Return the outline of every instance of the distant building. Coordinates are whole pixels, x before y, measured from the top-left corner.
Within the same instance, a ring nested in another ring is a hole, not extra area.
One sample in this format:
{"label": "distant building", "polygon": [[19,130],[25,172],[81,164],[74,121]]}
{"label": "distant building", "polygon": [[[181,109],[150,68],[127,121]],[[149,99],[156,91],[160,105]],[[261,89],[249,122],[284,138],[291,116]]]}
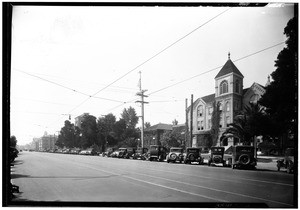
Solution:
{"label": "distant building", "polygon": [[[160,143],[160,141],[164,133],[168,131],[174,131],[179,133],[184,136],[185,134],[185,124],[176,125],[159,123],[148,128],[145,128],[144,131],[145,138],[149,140],[145,142],[144,143],[145,147],[147,147],[151,145],[159,145]],[[183,143],[182,141],[181,143]]]}
{"label": "distant building", "polygon": [[58,147],[55,144],[57,140],[57,136],[53,135],[49,135],[46,133],[45,132],[44,136],[40,137],[41,138],[36,138],[34,139],[36,147],[35,151],[42,151],[55,149]]}
{"label": "distant building", "polygon": [[[213,101],[220,104],[221,115],[220,118],[220,123],[219,138],[225,130],[229,124],[233,122],[234,118],[243,110],[244,106],[250,103],[256,103],[261,97],[265,92],[264,86],[254,82],[251,87],[244,89],[243,86],[243,80],[244,76],[242,74],[230,59],[230,54],[228,54],[228,60],[222,68],[218,73],[215,78],[215,93],[199,98],[193,102],[193,111],[192,109],[193,119],[192,123],[193,129],[193,139],[192,145],[195,146],[203,145],[203,143],[206,139],[209,134],[212,124]],[[188,108],[188,126],[190,131],[190,121],[191,105]],[[237,144],[232,137],[231,139],[228,139],[228,146]]]}

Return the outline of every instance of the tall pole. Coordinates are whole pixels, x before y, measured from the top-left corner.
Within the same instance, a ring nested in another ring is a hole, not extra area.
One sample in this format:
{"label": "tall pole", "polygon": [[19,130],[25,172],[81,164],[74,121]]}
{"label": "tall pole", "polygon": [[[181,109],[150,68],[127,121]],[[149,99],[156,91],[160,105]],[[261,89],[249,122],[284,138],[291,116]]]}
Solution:
{"label": "tall pole", "polygon": [[140,92],[139,92],[135,95],[141,96],[141,101],[137,101],[135,102],[141,103],[141,110],[142,114],[141,119],[142,117],[141,135],[141,147],[144,147],[144,104],[149,102],[145,102],[144,99],[144,97],[149,97],[146,95],[144,95],[144,92],[148,91],[146,90],[142,90],[141,76],[141,72],[140,70],[140,75],[139,84]]}
{"label": "tall pole", "polygon": [[193,133],[193,93],[191,96],[191,103],[190,118],[190,147],[192,147]]}
{"label": "tall pole", "polygon": [[185,132],[185,146],[188,147],[189,147],[188,140],[188,106],[187,108],[188,103],[188,99],[186,97],[185,104],[185,113],[186,117],[185,126],[186,127]]}

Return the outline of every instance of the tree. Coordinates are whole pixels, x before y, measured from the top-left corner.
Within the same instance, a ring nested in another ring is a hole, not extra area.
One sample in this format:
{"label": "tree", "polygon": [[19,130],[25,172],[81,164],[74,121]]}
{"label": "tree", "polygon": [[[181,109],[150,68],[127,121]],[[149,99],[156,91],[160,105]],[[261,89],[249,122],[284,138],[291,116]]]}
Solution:
{"label": "tree", "polygon": [[233,123],[229,124],[229,126],[222,135],[222,138],[229,134],[233,137],[238,138],[240,142],[246,145],[250,145],[252,141],[254,144],[254,139],[256,136],[263,135],[265,134],[265,130],[266,126],[265,125],[268,120],[268,118],[264,112],[264,108],[257,103],[248,103],[250,104],[246,106],[245,105],[244,110],[241,114],[236,116]]}
{"label": "tree", "polygon": [[120,120],[116,122],[113,129],[114,133],[114,138],[118,141],[116,142],[120,142],[124,140],[125,140],[125,139],[126,123],[124,119],[120,119]]}
{"label": "tree", "polygon": [[15,136],[11,136],[10,139],[10,147],[14,147],[15,148],[17,144],[17,140]]}
{"label": "tree", "polygon": [[210,130],[211,138],[209,140],[213,141],[208,145],[216,145],[218,140],[220,124],[220,114],[221,116],[220,104],[215,101],[213,103],[213,110],[211,119],[212,125]]}
{"label": "tree", "polygon": [[67,146],[65,147],[71,148],[75,146],[76,136],[76,132],[74,124],[73,124],[68,120],[66,120],[64,124],[64,127],[62,127],[56,143],[57,146],[62,147]]}
{"label": "tree", "polygon": [[81,133],[82,135],[80,141],[80,146],[84,148],[90,147],[92,145],[97,143],[97,128],[96,117],[93,116],[88,114],[84,114],[81,124]]}
{"label": "tree", "polygon": [[125,107],[121,115],[121,118],[125,120],[126,126],[128,128],[135,128],[138,122],[138,119],[140,118],[137,117],[135,109],[130,106],[127,110]]}
{"label": "tree", "polygon": [[100,145],[102,145],[102,151],[106,150],[105,149],[105,146],[109,144],[108,139],[113,139],[113,131],[116,121],[116,117],[112,114],[110,112],[110,114],[103,116],[105,117],[98,118],[97,125],[98,136],[98,140],[101,140],[97,143]]}
{"label": "tree", "polygon": [[145,124],[145,128],[147,128],[151,127],[151,126],[150,122],[146,122]]}
{"label": "tree", "polygon": [[266,113],[268,113],[273,122],[276,122],[276,126],[279,130],[275,129],[271,130],[270,135],[274,135],[278,134],[286,139],[288,134],[294,134],[297,128],[297,79],[298,71],[297,73],[298,44],[298,19],[299,18],[295,17],[290,20],[284,30],[284,33],[287,37],[286,46],[279,54],[275,63],[276,70],[271,74],[273,80],[270,85],[266,87],[266,93],[262,97],[259,102],[262,106],[266,107]]}
{"label": "tree", "polygon": [[126,107],[123,111],[121,115],[121,119],[123,119],[125,123],[126,127],[125,131],[123,132],[122,136],[126,145],[126,142],[130,142],[133,141],[129,139],[137,140],[139,137],[139,130],[135,128],[138,122],[138,118],[136,114],[135,109],[131,107],[130,106],[127,110]]}
{"label": "tree", "polygon": [[167,147],[165,148],[170,149],[172,147],[178,147],[182,146],[181,143],[182,141],[183,143],[184,139],[180,133],[172,131],[168,131],[164,132],[160,141],[162,146]]}

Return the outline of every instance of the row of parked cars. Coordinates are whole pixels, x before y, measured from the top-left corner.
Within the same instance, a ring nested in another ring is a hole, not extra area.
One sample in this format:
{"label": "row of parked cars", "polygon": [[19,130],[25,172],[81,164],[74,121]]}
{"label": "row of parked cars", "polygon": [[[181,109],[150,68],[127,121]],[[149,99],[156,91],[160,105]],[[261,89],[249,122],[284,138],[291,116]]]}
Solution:
{"label": "row of parked cars", "polygon": [[89,148],[84,150],[77,148],[73,148],[71,149],[67,148],[65,149],[58,149],[44,150],[41,152],[57,153],[67,154],[71,154],[88,155],[99,155],[99,151],[98,153],[94,148]]}
{"label": "row of parked cars", "polygon": [[132,148],[122,148],[116,149],[112,148],[108,148],[107,151],[102,154],[105,157],[133,159],[147,160],[152,161],[165,161],[169,163],[179,163],[190,164],[195,163],[199,164],[204,164],[205,158],[208,166],[214,165],[231,166],[232,168],[245,167],[254,169],[257,164],[257,160],[254,156],[254,147],[250,146],[233,146],[230,150],[225,153],[225,147],[211,147],[209,153],[204,153],[203,148],[199,148],[189,147],[185,149],[178,147],[172,147],[169,152],[165,147],[158,145],[151,145],[149,149],[145,148],[140,148],[136,149]]}

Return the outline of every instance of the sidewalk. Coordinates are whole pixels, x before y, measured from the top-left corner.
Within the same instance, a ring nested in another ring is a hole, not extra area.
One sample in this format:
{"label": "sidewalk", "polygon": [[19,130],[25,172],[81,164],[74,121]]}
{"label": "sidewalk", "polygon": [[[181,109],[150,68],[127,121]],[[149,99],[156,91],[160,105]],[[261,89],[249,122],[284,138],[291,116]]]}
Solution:
{"label": "sidewalk", "polygon": [[281,156],[276,157],[270,156],[257,156],[257,164],[256,168],[262,170],[268,170],[277,171],[277,161],[278,159],[282,159],[285,157],[279,157]]}

